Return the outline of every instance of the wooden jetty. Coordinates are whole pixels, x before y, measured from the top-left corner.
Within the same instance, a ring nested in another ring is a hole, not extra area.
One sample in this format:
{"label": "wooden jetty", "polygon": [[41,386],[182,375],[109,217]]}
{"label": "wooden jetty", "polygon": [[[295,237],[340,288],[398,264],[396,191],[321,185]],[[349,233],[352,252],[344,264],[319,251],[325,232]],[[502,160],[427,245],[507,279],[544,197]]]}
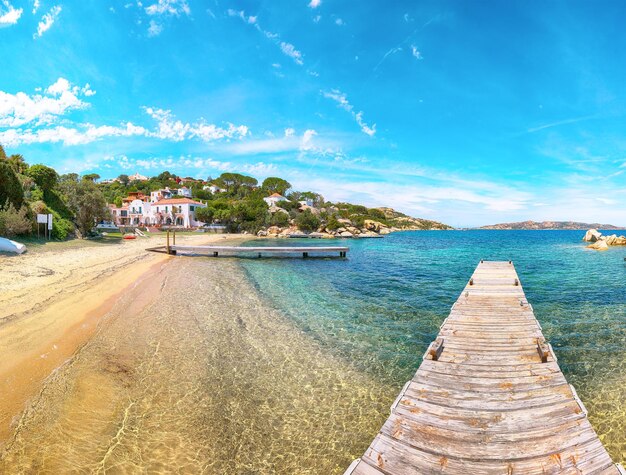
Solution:
{"label": "wooden jetty", "polygon": [[507,475],[526,474],[625,474],[622,467],[613,463],[587,418],[587,412],[572,386],[568,384],[525,296],[512,262],[481,262],[442,325],[439,335],[429,347],[413,379],[406,384],[391,408],[391,414],[363,456],[352,463],[344,475],[489,474]]}
{"label": "wooden jetty", "polygon": [[349,247],[345,246],[236,246],[196,245],[177,245],[174,233],[172,243],[170,240],[170,235],[168,231],[165,246],[159,246],[145,249],[149,251],[163,253],[174,255],[181,253],[212,257],[226,256],[255,254],[259,257],[270,255],[274,256],[279,255],[285,256],[302,255],[303,258],[314,257],[335,257],[346,258]]}

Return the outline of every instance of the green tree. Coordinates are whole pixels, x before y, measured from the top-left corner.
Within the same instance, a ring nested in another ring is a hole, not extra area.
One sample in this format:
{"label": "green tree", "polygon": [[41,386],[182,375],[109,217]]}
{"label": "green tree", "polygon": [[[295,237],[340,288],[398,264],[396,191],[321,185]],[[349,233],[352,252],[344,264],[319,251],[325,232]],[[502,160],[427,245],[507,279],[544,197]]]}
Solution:
{"label": "green tree", "polygon": [[127,186],[129,182],[129,176],[126,174],[120,174],[117,179],[122,185]]}
{"label": "green tree", "polygon": [[100,175],[96,173],[90,173],[92,174],[87,174],[82,176],[83,181],[84,180],[88,180],[94,182],[96,182],[99,178],[100,180]]}
{"label": "green tree", "polygon": [[6,158],[9,164],[16,174],[24,175],[30,166],[25,162],[24,157],[20,154],[14,154]]}
{"label": "green tree", "polygon": [[257,185],[259,183],[255,178],[237,173],[222,173],[215,181],[218,185],[218,186],[226,188],[230,192],[237,193],[241,187],[251,188]]}
{"label": "green tree", "polygon": [[[24,200],[24,194],[22,186],[17,176],[9,164],[6,160],[0,160],[0,206],[4,206],[7,202],[17,208],[21,207]],[[5,153],[2,149],[1,153]]]}
{"label": "green tree", "polygon": [[211,223],[213,219],[215,212],[215,210],[210,207],[206,207],[202,208],[197,208],[195,213],[196,219],[196,220],[201,221],[205,223]]}
{"label": "green tree", "polygon": [[295,219],[295,223],[299,229],[306,232],[310,232],[318,229],[320,225],[320,219],[308,209],[303,212],[298,214]]}
{"label": "green tree", "polygon": [[59,177],[56,171],[51,168],[41,164],[30,166],[27,171],[27,175],[34,179],[37,184],[44,192],[53,189],[56,185],[58,181]]}
{"label": "green tree", "polygon": [[291,184],[287,181],[281,178],[277,177],[268,177],[263,181],[262,185],[262,189],[269,194],[278,193],[284,196],[291,187]]}
{"label": "green tree", "polygon": [[65,185],[64,193],[67,199],[69,208],[74,212],[76,225],[83,236],[86,236],[94,227],[99,220],[106,219],[109,214],[104,195],[94,182],[87,180],[79,181],[68,181]]}

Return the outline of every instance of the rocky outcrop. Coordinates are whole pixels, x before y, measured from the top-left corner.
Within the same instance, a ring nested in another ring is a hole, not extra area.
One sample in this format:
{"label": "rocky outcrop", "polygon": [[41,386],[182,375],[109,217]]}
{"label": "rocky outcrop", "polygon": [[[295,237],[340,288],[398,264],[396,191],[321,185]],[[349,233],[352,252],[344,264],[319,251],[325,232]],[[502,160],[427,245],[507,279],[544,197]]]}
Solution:
{"label": "rocky outcrop", "polygon": [[608,250],[609,247],[614,246],[626,246],[626,236],[618,236],[615,234],[608,236],[604,236],[599,232],[595,229],[589,229],[583,238],[583,241],[587,242],[591,242],[593,244],[588,245],[587,248],[598,250]]}
{"label": "rocky outcrop", "polygon": [[592,244],[588,245],[587,248],[602,251],[607,250],[610,248],[605,240],[598,240]]}
{"label": "rocky outcrop", "polygon": [[595,229],[589,229],[583,238],[583,241],[588,242],[596,242],[603,235]]}

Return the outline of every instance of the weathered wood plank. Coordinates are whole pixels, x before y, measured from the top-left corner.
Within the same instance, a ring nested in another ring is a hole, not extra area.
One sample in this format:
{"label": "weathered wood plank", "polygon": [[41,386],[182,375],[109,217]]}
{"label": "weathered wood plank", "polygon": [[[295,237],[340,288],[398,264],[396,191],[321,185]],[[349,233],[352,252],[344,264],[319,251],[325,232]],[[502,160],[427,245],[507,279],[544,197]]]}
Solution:
{"label": "weathered wood plank", "polygon": [[610,474],[618,473],[588,420],[582,403],[566,380],[524,294],[519,277],[511,262],[481,262],[442,324],[436,343],[431,344],[421,365],[392,408],[392,413],[352,473],[361,475],[462,474]]}

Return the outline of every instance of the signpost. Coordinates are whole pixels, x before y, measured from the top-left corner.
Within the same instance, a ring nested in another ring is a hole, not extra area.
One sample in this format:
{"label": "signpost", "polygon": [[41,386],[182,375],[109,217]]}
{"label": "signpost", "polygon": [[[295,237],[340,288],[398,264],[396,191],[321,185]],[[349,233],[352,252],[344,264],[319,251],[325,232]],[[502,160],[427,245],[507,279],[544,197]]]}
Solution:
{"label": "signpost", "polygon": [[52,229],[53,229],[53,214],[37,214],[37,222],[38,238],[40,234],[40,224],[44,224],[44,238],[50,239]]}

